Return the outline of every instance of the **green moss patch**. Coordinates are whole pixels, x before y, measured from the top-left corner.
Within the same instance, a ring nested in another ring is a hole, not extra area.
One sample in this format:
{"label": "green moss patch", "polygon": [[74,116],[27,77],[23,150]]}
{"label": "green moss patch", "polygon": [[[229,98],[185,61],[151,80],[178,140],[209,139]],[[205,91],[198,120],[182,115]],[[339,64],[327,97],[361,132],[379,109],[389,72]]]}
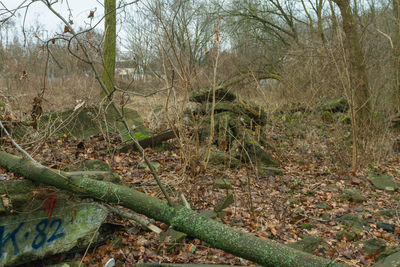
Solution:
{"label": "green moss patch", "polygon": [[[40,117],[39,127],[52,129],[56,135],[71,135],[80,138],[87,138],[93,135],[105,132],[112,132],[121,134],[122,141],[131,140],[123,123],[119,120],[119,116],[116,111],[110,108],[104,112],[100,111],[95,107],[86,107],[82,109],[75,111],[72,109],[66,109],[54,112],[44,114]],[[130,128],[133,129],[133,133],[141,139],[151,136],[151,132],[147,127],[143,125],[143,120],[136,110],[124,108],[122,112],[127,123]]]}

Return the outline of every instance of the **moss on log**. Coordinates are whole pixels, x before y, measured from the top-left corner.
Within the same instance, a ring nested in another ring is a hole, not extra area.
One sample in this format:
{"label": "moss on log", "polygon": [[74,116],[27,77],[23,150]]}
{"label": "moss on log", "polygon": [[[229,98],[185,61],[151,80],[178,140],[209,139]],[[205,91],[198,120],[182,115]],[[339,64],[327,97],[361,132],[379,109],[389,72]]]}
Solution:
{"label": "moss on log", "polygon": [[[153,147],[162,143],[163,142],[176,137],[174,131],[170,129],[161,132],[157,134],[141,140],[138,140],[142,148]],[[132,150],[138,150],[133,142],[130,143],[122,147],[119,151],[123,153],[126,153]]]}
{"label": "moss on log", "polygon": [[0,165],[31,180],[51,185],[74,193],[83,194],[110,203],[116,203],[172,226],[177,230],[198,238],[217,248],[265,266],[315,267],[328,266],[348,266],[341,263],[336,262],[307,253],[299,251],[271,240],[258,238],[248,233],[242,232],[223,224],[204,217],[195,212],[180,205],[169,206],[166,202],[127,187],[81,177],[70,177],[67,173],[42,166],[0,150]]}

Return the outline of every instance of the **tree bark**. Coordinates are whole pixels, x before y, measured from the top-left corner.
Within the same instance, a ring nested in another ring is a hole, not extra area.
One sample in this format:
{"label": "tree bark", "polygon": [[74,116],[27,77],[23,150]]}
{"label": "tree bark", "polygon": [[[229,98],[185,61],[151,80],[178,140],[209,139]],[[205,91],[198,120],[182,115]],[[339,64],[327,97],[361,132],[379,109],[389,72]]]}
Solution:
{"label": "tree bark", "polygon": [[[115,68],[116,46],[116,0],[104,0],[105,16],[105,29],[104,52],[104,57],[103,61],[104,67],[102,77],[102,79],[109,93],[114,90],[114,78]],[[107,96],[105,92],[102,89],[100,94],[102,98]]]}
{"label": "tree bark", "polygon": [[395,20],[395,26],[393,42],[394,67],[395,90],[395,95],[394,100],[396,101],[395,106],[396,107],[398,112],[400,112],[400,1],[398,0],[392,0],[393,13]]}
{"label": "tree bark", "polygon": [[339,8],[342,16],[343,24],[343,29],[345,34],[346,40],[345,42],[348,55],[349,62],[350,90],[352,92],[354,92],[357,128],[357,132],[360,133],[360,130],[366,130],[370,127],[371,117],[371,106],[369,89],[366,68],[364,62],[364,55],[359,40],[359,36],[356,23],[353,12],[352,12],[349,0],[333,0]]}
{"label": "tree bark", "polygon": [[306,15],[309,21],[309,27],[311,42],[314,43],[314,39],[315,33],[314,27],[313,20],[310,13],[307,8],[304,2],[304,0],[301,0],[302,5],[304,12]]}
{"label": "tree bark", "polygon": [[334,7],[332,3],[332,0],[328,0],[329,5],[331,13],[332,30],[332,38],[335,37],[335,36],[337,32],[337,20],[336,13]]}
{"label": "tree bark", "polygon": [[258,238],[248,233],[241,232],[226,225],[204,217],[194,211],[177,204],[169,206],[167,202],[157,199],[130,188],[114,184],[81,177],[69,177],[67,173],[57,170],[51,169],[5,152],[0,151],[0,165],[31,180],[50,185],[79,194],[83,194],[105,202],[118,204],[157,220],[161,221],[188,235],[198,238],[217,248],[265,266],[317,267],[324,266],[348,266],[343,264],[309,254],[277,243],[271,240]]}
{"label": "tree bark", "polygon": [[317,17],[317,26],[318,31],[317,31],[320,44],[320,46],[322,46],[324,45],[326,41],[323,29],[323,19],[322,15],[323,7],[324,3],[323,0],[319,0],[316,4],[315,10]]}

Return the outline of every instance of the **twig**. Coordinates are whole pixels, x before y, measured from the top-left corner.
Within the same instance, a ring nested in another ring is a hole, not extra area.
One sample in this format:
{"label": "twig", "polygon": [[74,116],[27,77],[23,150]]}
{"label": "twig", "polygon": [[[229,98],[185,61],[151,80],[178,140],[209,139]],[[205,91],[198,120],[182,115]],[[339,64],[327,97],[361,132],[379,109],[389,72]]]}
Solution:
{"label": "twig", "polygon": [[36,164],[39,164],[36,160],[31,157],[27,152],[16,143],[7,130],[4,126],[2,122],[0,120],[0,127],[5,133],[7,135],[11,142],[17,149],[19,151],[27,158]]}
{"label": "twig", "polygon": [[387,34],[383,32],[378,29],[377,30],[377,31],[389,40],[390,44],[392,49],[394,49],[394,44],[393,46],[392,38]]}
{"label": "twig", "polygon": [[98,232],[100,227],[101,227],[102,224],[100,223],[96,230],[95,230],[87,247],[78,266],[79,267],[81,266],[84,259],[90,247],[93,242],[94,238],[95,237],[97,232]]}
{"label": "twig", "polygon": [[128,133],[129,136],[138,149],[141,153],[143,158],[150,170],[153,176],[161,190],[169,205],[173,207],[173,203],[166,190],[162,184],[153,165],[150,162],[146,155],[144,150],[132,132],[126,120],[121,112],[117,107],[112,101],[112,95],[115,90],[111,92],[109,92],[106,86],[103,82],[96,67],[91,58],[85,46],[77,35],[70,23],[54,9],[50,3],[44,0],[40,0],[48,7],[48,9],[55,15],[68,27],[70,31],[75,37],[77,43],[81,48],[86,60],[92,69],[95,75],[95,77],[104,93],[105,93],[106,97],[110,102],[111,107],[113,108],[118,115]]}
{"label": "twig", "polygon": [[179,196],[183,204],[186,208],[191,209],[191,207],[189,203],[186,199],[183,193],[182,194],[180,191]]}
{"label": "twig", "polygon": [[213,72],[213,77],[212,98],[212,102],[210,118],[210,130],[209,136],[207,142],[207,146],[205,159],[204,164],[204,168],[207,168],[208,163],[210,158],[211,150],[212,143],[213,143],[215,128],[214,122],[215,118],[216,94],[217,80],[217,73],[219,61],[221,43],[220,42],[220,20],[219,20],[214,28],[214,32],[216,36],[216,50],[217,52],[214,65]]}
{"label": "twig", "polygon": [[[6,11],[5,13],[10,13],[10,15],[9,16],[5,18],[0,20],[0,25],[7,22],[9,19],[13,17],[18,10],[23,8],[27,8],[31,3],[25,6],[24,5],[27,1],[28,0],[24,0],[19,6],[14,9],[10,10],[1,2],[0,3]],[[2,13],[1,15],[3,15]]]}
{"label": "twig", "polygon": [[159,234],[163,231],[160,228],[153,224],[148,220],[135,214],[131,212],[126,212],[112,206],[108,204],[106,204],[106,207],[112,211],[113,213],[117,214],[122,217],[130,219],[141,225],[142,227],[146,229],[154,232],[158,234]]}
{"label": "twig", "polygon": [[164,91],[171,89],[172,89],[172,86],[166,88],[158,89],[148,94],[143,94],[131,91],[124,90],[115,86],[114,85],[114,89],[117,91],[119,91],[125,93],[134,95],[139,96],[146,98],[158,93]]}

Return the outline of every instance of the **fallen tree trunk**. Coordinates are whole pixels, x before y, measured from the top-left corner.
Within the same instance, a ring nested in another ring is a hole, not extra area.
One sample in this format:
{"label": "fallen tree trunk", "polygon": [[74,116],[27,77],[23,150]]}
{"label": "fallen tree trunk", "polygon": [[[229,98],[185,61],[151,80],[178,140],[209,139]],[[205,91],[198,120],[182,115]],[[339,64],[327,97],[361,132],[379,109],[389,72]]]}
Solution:
{"label": "fallen tree trunk", "polygon": [[[175,138],[175,135],[173,130],[169,129],[161,132],[155,135],[148,138],[143,139],[139,141],[138,141],[142,148],[153,147],[154,147],[159,144],[170,139]],[[119,151],[125,153],[126,153],[132,150],[137,150],[137,149],[134,143],[129,143],[121,148]]]}
{"label": "fallen tree trunk", "polygon": [[0,165],[31,180],[50,185],[79,194],[83,194],[106,202],[119,204],[154,219],[165,223],[180,231],[204,241],[214,247],[265,266],[281,266],[300,267],[343,266],[347,265],[336,262],[297,250],[270,240],[258,238],[250,234],[242,232],[223,224],[204,217],[195,212],[180,205],[169,206],[168,203],[130,188],[106,182],[81,177],[71,176],[64,172],[48,168],[25,159],[0,151]]}

